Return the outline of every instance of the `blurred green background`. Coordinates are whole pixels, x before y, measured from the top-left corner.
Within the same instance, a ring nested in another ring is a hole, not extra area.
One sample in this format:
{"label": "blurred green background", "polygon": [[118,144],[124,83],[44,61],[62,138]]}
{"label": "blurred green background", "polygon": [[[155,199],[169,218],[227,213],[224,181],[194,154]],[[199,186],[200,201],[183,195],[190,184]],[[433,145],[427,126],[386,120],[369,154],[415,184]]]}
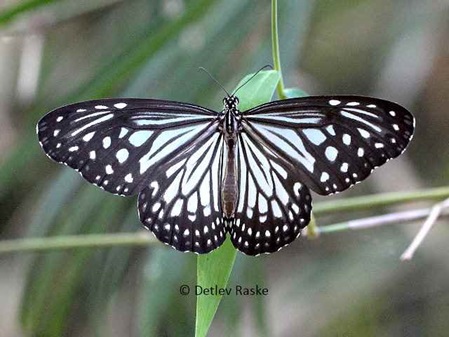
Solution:
{"label": "blurred green background", "polygon": [[[223,93],[198,67],[205,67],[227,88],[232,88],[245,75],[271,63],[270,1],[266,0],[137,0],[20,1],[8,0],[0,4],[0,239],[97,233],[144,232],[138,221],[134,200],[112,196],[86,183],[76,172],[51,162],[39,148],[34,128],[39,118],[55,107],[76,101],[104,97],[150,97],[192,102],[220,110]],[[401,263],[398,258],[418,230],[420,223],[325,235],[316,240],[300,239],[277,254],[255,258],[238,255],[229,286],[261,284],[270,290],[266,297],[225,297],[209,332],[213,336],[449,336],[449,252],[447,218],[439,222],[411,262]],[[449,122],[447,111],[449,104],[449,5],[448,1],[388,0],[314,1],[284,0],[279,3],[279,33],[284,80],[288,87],[297,86],[311,94],[352,94],[373,95],[398,102],[410,109],[417,119],[417,131],[409,150],[400,158],[379,169],[365,182],[344,193],[326,199],[393,191],[405,191],[447,184],[449,169]],[[179,295],[180,284],[195,285],[196,261],[194,254],[181,254],[159,243],[147,248],[126,248],[90,249],[34,254],[0,255],[0,336],[193,336],[195,319],[195,297]],[[317,218],[319,225],[395,210],[394,208],[354,214],[342,214]],[[314,196],[315,204],[324,199]],[[423,206],[414,203],[409,209]]]}

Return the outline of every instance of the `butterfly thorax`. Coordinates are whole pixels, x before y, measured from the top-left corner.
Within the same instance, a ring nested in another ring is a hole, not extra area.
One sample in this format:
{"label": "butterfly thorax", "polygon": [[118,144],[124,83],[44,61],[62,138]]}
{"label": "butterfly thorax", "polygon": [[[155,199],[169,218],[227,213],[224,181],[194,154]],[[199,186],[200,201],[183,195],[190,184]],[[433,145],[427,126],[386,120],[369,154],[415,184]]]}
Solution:
{"label": "butterfly thorax", "polygon": [[224,219],[230,220],[234,218],[238,197],[237,161],[236,163],[237,151],[237,137],[239,129],[240,118],[240,114],[237,107],[238,103],[238,98],[234,96],[229,96],[224,99],[224,107],[223,112],[224,116],[223,123],[223,133],[226,146],[225,153],[224,173],[223,178],[221,192],[221,200]]}

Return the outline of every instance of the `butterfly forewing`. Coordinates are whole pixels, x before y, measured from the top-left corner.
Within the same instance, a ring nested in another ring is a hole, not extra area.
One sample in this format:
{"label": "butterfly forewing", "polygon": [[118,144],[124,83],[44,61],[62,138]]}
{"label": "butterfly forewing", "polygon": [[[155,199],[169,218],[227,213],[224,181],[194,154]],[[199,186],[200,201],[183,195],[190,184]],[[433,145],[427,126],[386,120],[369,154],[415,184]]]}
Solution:
{"label": "butterfly forewing", "polygon": [[309,97],[271,102],[243,113],[243,128],[246,133],[254,135],[279,157],[295,165],[300,181],[319,194],[330,194],[344,190],[367,177],[373,169],[383,164],[390,159],[398,156],[404,151],[412,137],[414,128],[414,118],[406,109],[392,102],[374,98],[353,96],[317,97]]}
{"label": "butterfly forewing", "polygon": [[294,166],[282,160],[268,148],[248,134],[242,132],[239,139],[238,163],[239,179],[239,199],[236,210],[235,221],[231,227],[230,232],[232,242],[236,248],[248,255],[255,255],[277,251],[294,240],[300,233],[300,229],[309,224],[311,208],[311,198],[308,188],[302,184],[300,178]]}
{"label": "butterfly forewing", "polygon": [[86,180],[115,194],[126,195],[136,194],[148,184],[148,178],[155,169],[170,161],[174,165],[179,157],[195,145],[196,139],[213,134],[218,125],[216,113],[199,106],[168,101],[143,99],[106,99],[79,103],[66,106],[53,111],[40,120],[37,127],[40,143],[47,155],[56,161],[67,165],[77,170]]}
{"label": "butterfly forewing", "polygon": [[169,162],[152,175],[147,187],[140,192],[138,200],[138,207],[141,222],[156,235],[158,239],[180,251],[192,251],[198,253],[206,253],[220,246],[225,239],[226,234],[222,216],[220,200],[223,141],[222,134],[215,133],[196,144],[195,149],[185,156],[174,165]]}

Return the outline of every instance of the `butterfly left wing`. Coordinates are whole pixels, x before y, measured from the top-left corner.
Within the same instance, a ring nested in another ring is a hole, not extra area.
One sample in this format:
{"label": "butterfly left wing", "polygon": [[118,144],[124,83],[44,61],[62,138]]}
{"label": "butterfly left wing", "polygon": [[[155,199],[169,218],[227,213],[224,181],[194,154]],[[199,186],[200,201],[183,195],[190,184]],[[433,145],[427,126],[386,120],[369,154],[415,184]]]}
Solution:
{"label": "butterfly left wing", "polygon": [[239,136],[237,164],[239,173],[239,195],[234,222],[230,226],[230,234],[233,245],[239,250],[248,255],[258,255],[262,253],[269,253],[277,251],[291,242],[300,235],[300,230],[310,222],[311,198],[308,188],[301,181],[300,176],[294,166],[286,161],[281,159],[258,139],[249,134],[242,132]]}
{"label": "butterfly left wing", "polygon": [[161,241],[180,251],[189,251],[202,254],[207,253],[218,247],[224,242],[226,235],[225,227],[223,222],[220,197],[223,154],[223,136],[217,132],[207,140],[197,143],[194,150],[182,156],[178,162],[174,164],[170,162],[163,166],[152,175],[147,187],[140,192],[138,199],[139,217],[144,226],[153,232],[156,237]]}
{"label": "butterfly left wing", "polygon": [[112,193],[127,196],[136,194],[146,186],[148,178],[162,165],[168,161],[172,162],[182,154],[191,151],[200,139],[206,139],[216,132],[218,127],[217,113],[196,105],[162,100],[126,98],[122,99],[105,99],[82,102],[69,105],[56,109],[44,116],[37,125],[37,132],[42,148],[51,159],[71,167],[79,172],[87,181]]}
{"label": "butterfly left wing", "polygon": [[414,127],[414,118],[406,109],[395,103],[377,98],[354,96],[311,96],[302,98],[297,98],[271,102],[242,113],[242,131],[256,138],[278,157],[280,162],[288,162],[294,165],[296,173],[304,184],[317,193],[325,195],[342,191],[366,178],[375,168],[398,156],[405,150],[413,135]]}

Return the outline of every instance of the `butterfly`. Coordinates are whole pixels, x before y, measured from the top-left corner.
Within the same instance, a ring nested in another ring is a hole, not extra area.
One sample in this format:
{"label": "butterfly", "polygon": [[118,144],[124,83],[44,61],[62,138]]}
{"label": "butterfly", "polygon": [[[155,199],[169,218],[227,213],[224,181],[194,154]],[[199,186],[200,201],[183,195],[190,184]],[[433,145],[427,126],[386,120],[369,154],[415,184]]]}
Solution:
{"label": "butterfly", "polygon": [[229,235],[233,245],[248,256],[274,252],[294,241],[310,220],[312,205],[311,190],[321,195],[328,195],[342,191],[366,178],[375,168],[400,155],[406,148],[413,136],[415,121],[411,113],[396,103],[376,98],[357,96],[313,96],[273,101],[242,112],[238,108],[239,99],[233,94],[229,94],[223,99],[224,109],[218,112],[197,105],[166,100],[126,98],[92,100],[69,105],[51,111],[37,123],[37,133],[41,147],[51,159],[75,169],[89,182],[111,193],[123,196],[138,195],[138,212],[140,220],[158,239],[180,251],[207,253],[219,247]]}

